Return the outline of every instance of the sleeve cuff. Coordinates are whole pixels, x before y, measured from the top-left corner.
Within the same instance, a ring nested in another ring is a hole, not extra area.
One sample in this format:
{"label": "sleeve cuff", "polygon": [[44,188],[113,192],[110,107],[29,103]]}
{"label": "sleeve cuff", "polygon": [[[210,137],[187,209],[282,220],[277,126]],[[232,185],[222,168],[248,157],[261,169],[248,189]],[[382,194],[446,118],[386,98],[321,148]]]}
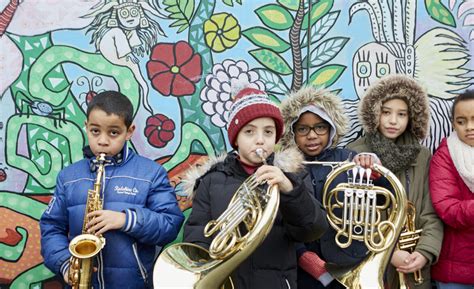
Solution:
{"label": "sleeve cuff", "polygon": [[125,223],[121,230],[124,232],[128,232],[134,227],[137,222],[137,214],[134,210],[130,209],[125,209],[127,210],[123,211],[126,215],[126,218]]}
{"label": "sleeve cuff", "polygon": [[60,271],[63,277],[68,273],[68,270],[70,266],[70,259],[68,259],[64,262],[63,263],[60,268]]}

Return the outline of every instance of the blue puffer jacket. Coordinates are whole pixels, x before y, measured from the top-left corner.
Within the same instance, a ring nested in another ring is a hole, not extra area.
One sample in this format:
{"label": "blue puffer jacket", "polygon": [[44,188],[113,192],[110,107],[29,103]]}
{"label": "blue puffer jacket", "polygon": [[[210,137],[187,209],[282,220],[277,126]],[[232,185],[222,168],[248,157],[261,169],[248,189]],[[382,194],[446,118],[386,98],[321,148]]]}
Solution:
{"label": "blue puffer jacket", "polygon": [[[122,152],[123,158],[113,161],[105,167],[105,178],[102,182],[102,191],[104,198],[104,209],[126,213],[126,222],[122,229],[105,232],[106,244],[96,259],[97,273],[94,274],[93,287],[97,289],[104,288],[142,288],[151,287],[152,271],[157,245],[162,246],[175,239],[184,218],[177,205],[174,189],[170,186],[166,171],[153,161],[136,154],[125,146]],[[68,245],[72,238],[81,234],[88,190],[93,188],[97,173],[91,170],[91,158],[85,158],[62,170],[58,175],[55,193],[47,209],[42,216],[40,221],[42,253],[45,265],[56,274],[64,274],[68,268],[70,255]]]}

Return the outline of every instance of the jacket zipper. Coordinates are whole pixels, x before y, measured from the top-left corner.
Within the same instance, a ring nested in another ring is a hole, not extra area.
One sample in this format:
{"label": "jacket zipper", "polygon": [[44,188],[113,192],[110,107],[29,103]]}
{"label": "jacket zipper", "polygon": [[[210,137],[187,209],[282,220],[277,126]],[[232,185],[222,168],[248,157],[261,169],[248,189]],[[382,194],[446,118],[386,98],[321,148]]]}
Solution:
{"label": "jacket zipper", "polygon": [[133,252],[137,262],[140,272],[145,284],[149,283],[148,282],[147,272],[145,267],[144,266],[141,262],[139,256],[138,257],[137,244],[135,243],[134,242],[132,246],[133,248]]}

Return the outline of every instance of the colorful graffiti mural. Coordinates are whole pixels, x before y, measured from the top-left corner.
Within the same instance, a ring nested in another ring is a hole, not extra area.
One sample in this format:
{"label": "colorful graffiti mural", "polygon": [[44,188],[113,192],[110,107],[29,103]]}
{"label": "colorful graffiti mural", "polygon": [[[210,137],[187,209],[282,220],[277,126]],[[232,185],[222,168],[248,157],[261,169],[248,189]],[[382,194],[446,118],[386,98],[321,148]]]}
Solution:
{"label": "colorful graffiti mural", "polygon": [[219,152],[231,150],[225,133],[232,86],[243,81],[254,87],[267,91],[276,103],[284,99],[286,93],[308,83],[329,88],[341,95],[351,121],[351,130],[343,140],[342,145],[354,140],[362,133],[356,114],[357,104],[366,89],[375,80],[391,72],[411,75],[428,89],[432,111],[430,136],[424,143],[434,150],[441,139],[450,132],[449,109],[455,94],[473,85],[474,1],[410,0],[275,0],[66,0],[0,0],[0,288],[63,288],[62,282],[42,265],[38,221],[53,192],[57,173],[64,167],[80,159],[86,140],[84,128],[85,111],[89,102],[98,92],[108,89],[119,90],[128,96],[134,105],[137,130],[131,141],[133,148],[140,154],[160,162],[168,170],[182,207],[186,207],[179,188],[180,176],[189,166]]}

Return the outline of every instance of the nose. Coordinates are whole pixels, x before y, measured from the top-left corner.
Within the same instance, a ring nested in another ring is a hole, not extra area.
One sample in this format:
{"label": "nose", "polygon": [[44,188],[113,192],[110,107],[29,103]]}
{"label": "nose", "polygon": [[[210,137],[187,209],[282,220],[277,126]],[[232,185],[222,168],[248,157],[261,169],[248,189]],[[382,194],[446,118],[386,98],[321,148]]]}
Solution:
{"label": "nose", "polygon": [[97,140],[98,145],[103,146],[107,146],[109,143],[109,139],[106,135],[102,134],[100,135],[99,136]]}
{"label": "nose", "polygon": [[258,132],[256,136],[256,143],[262,145],[260,144],[264,144],[264,136],[263,132]]}
{"label": "nose", "polygon": [[313,139],[318,137],[317,132],[316,134],[315,128],[310,128],[310,130],[308,134],[305,136],[309,139]]}
{"label": "nose", "polygon": [[397,118],[396,114],[391,114],[389,118],[389,122],[392,124],[396,124],[397,122]]}

